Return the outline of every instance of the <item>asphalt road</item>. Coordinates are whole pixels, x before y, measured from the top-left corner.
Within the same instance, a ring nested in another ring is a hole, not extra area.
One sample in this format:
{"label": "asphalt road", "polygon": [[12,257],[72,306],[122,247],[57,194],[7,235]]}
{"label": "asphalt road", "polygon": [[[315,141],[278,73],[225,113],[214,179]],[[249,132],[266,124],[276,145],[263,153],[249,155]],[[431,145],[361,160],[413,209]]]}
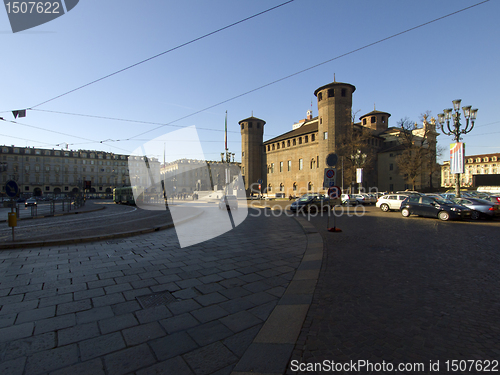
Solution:
{"label": "asphalt road", "polygon": [[[322,268],[311,307],[304,324],[292,358],[296,371],[288,370],[289,374],[315,374],[327,371],[299,371],[298,364],[321,363],[326,360],[343,364],[361,361],[373,364],[391,363],[395,366],[422,364],[422,368],[413,367],[396,373],[478,373],[476,366],[490,363],[490,370],[495,363],[498,372],[500,368],[500,328],[499,322],[500,296],[500,221],[453,221],[445,222],[435,219],[415,217],[403,218],[399,212],[384,213],[372,206],[366,208],[365,215],[345,215],[337,219],[337,226],[342,232],[327,232],[326,217],[311,217],[311,221],[324,238],[325,246]],[[391,373],[391,371],[370,371],[368,367],[358,368],[355,373]],[[468,367],[466,372],[452,367],[453,363]]]}

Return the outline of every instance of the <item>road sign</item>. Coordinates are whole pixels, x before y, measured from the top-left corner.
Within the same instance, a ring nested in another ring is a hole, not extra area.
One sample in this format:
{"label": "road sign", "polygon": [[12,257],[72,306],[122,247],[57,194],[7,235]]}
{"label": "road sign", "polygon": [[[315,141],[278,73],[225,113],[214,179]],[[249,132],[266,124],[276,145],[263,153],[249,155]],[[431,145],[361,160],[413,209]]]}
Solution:
{"label": "road sign", "polygon": [[5,187],[6,195],[12,198],[18,196],[19,192],[19,188],[16,182],[12,180],[10,180],[6,183]]}
{"label": "road sign", "polygon": [[324,188],[328,188],[334,186],[336,186],[336,168],[330,167],[329,168],[325,168],[324,173],[324,181],[323,186]]}
{"label": "road sign", "polygon": [[337,164],[338,158],[337,154],[333,153],[331,153],[327,155],[326,160],[326,165],[330,166],[328,167],[333,167]]}
{"label": "road sign", "polygon": [[263,180],[262,179],[258,179],[257,183],[258,181],[258,184],[262,184],[263,182]]}
{"label": "road sign", "polygon": [[340,198],[341,192],[341,191],[340,187],[336,186],[335,186],[328,188],[328,195],[330,199],[335,199]]}

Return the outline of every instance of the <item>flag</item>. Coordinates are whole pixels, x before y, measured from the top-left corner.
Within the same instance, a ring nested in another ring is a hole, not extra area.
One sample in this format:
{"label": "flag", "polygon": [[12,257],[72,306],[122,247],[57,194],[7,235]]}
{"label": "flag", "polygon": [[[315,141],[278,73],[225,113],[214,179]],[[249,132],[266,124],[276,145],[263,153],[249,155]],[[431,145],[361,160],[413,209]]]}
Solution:
{"label": "flag", "polygon": [[464,160],[465,148],[465,144],[461,142],[457,142],[459,143],[454,143],[450,144],[450,172],[453,174],[464,173]]}

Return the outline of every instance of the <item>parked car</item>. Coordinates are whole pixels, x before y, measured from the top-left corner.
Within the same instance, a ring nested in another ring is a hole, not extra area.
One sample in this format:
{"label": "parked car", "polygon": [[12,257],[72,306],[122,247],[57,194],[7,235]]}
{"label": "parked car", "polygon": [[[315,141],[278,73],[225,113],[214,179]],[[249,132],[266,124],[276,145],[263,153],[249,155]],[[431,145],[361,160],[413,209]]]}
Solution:
{"label": "parked car", "polygon": [[486,198],[481,198],[481,199],[494,203],[500,204],[500,196],[490,195],[492,196],[484,197]]}
{"label": "parked car", "polygon": [[357,204],[358,202],[354,195],[350,194],[342,194],[341,197],[341,203],[346,205],[353,204]]}
{"label": "parked car", "polygon": [[221,198],[218,205],[220,210],[221,209],[231,210],[235,210],[238,208],[238,204],[237,197],[233,195],[225,195],[221,197]]}
{"label": "parked car", "polygon": [[471,213],[471,219],[476,220],[480,219],[482,217],[491,219],[495,217],[500,217],[500,205],[495,203],[480,199],[470,198],[454,198],[453,202],[460,205],[465,206],[472,210]]}
{"label": "parked car", "polygon": [[366,203],[364,204],[375,204],[377,200],[376,196],[373,194],[369,193],[365,193],[363,194],[359,194],[361,195],[365,198],[364,202]]}
{"label": "parked car", "polygon": [[329,197],[323,194],[315,193],[310,193],[302,196],[291,204],[290,209],[291,211],[296,212],[301,211],[306,212],[324,210],[329,208]]}
{"label": "parked car", "polygon": [[37,206],[37,200],[34,198],[28,198],[25,202],[25,207],[32,206]]}
{"label": "parked car", "polygon": [[380,208],[382,211],[387,212],[391,210],[400,210],[401,206],[401,203],[409,196],[405,194],[389,194],[379,198],[376,203],[376,207]]}
{"label": "parked car", "polygon": [[450,219],[456,219],[470,217],[471,213],[470,209],[464,206],[459,205],[449,200],[432,197],[411,195],[404,200],[401,205],[401,213],[403,217],[408,217],[413,214],[416,215],[428,217],[435,217],[445,221]]}

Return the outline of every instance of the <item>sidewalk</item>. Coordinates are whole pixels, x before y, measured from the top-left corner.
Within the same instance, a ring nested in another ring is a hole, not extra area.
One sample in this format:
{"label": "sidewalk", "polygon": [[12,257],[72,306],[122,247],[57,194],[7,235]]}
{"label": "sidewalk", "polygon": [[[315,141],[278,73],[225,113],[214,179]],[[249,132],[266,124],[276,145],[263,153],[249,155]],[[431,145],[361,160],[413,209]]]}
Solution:
{"label": "sidewalk", "polygon": [[[322,244],[320,235],[306,222],[306,233],[294,218],[263,216],[263,211],[250,210],[253,214],[260,212],[260,217],[248,216],[245,222],[231,231],[212,240],[180,250],[173,230],[152,233],[131,238],[69,245],[7,250],[0,251],[0,373],[13,375],[116,374],[237,375],[248,373],[282,374],[285,370],[311,301],[321,264]],[[202,225],[204,220],[199,216],[193,225]]]}

